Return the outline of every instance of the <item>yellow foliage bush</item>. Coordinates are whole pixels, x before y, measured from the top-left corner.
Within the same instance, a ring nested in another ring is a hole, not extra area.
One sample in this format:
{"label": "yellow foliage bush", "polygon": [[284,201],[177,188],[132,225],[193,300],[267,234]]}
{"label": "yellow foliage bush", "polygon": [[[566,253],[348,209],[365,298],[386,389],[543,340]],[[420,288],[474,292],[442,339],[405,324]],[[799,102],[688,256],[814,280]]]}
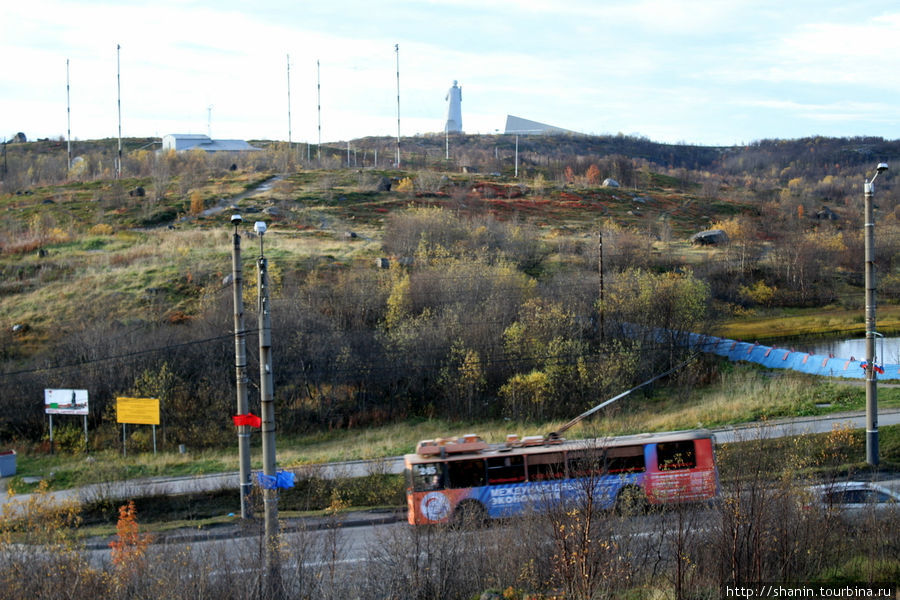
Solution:
{"label": "yellow foliage bush", "polygon": [[195,216],[200,214],[204,208],[204,201],[202,193],[198,190],[194,190],[191,195],[190,202],[190,214]]}
{"label": "yellow foliage bush", "polygon": [[89,230],[89,234],[94,235],[112,235],[114,230],[112,226],[108,224],[104,223],[99,223],[92,226]]}
{"label": "yellow foliage bush", "polygon": [[760,280],[751,286],[741,286],[738,291],[743,298],[755,304],[769,306],[774,296],[777,288],[768,286],[764,281]]}
{"label": "yellow foliage bush", "polygon": [[397,192],[404,193],[410,193],[414,191],[414,183],[411,177],[407,177],[400,180],[395,188]]}

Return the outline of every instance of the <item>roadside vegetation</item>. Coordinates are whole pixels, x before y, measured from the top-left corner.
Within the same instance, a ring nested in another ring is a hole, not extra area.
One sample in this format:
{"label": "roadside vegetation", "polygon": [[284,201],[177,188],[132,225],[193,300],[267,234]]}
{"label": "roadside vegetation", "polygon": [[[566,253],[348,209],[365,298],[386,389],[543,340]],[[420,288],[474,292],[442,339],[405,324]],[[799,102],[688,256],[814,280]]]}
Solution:
{"label": "roadside vegetation", "polygon": [[[850,514],[824,509],[812,501],[807,486],[825,479],[840,479],[864,442],[861,435],[839,428],[828,434],[765,441],[762,426],[742,440],[719,448],[722,483],[721,500],[712,506],[676,505],[665,511],[643,515],[599,511],[592,482],[586,480],[577,505],[551,506],[547,511],[477,529],[403,526],[387,530],[362,554],[350,554],[352,532],[342,527],[341,512],[351,494],[380,489],[385,498],[399,493],[396,484],[375,478],[358,480],[355,489],[342,481],[319,488],[311,477],[284,502],[315,497],[326,506],[315,529],[296,524],[282,534],[277,579],[266,575],[262,531],[249,525],[233,532],[219,546],[167,538],[166,528],[153,524],[153,503],[131,503],[107,508],[109,525],[100,533],[111,549],[107,559],[93,557],[80,528],[89,518],[76,505],[52,506],[39,493],[30,500],[22,520],[0,519],[0,598],[137,597],[198,598],[278,598],[282,597],[503,599],[678,598],[721,598],[725,585],[744,586],[765,580],[839,586],[896,582],[900,576],[898,512]],[[899,441],[897,428],[884,428],[887,453],[896,461]],[[205,507],[199,500],[170,499],[185,513],[199,514]],[[228,522],[220,518],[207,520],[203,526],[213,533]]]}
{"label": "roadside vegetation", "polygon": [[[658,387],[649,392],[638,391],[565,433],[570,439],[757,423],[790,416],[811,416],[865,409],[865,388],[785,372],[773,377],[762,368],[724,363],[716,380],[689,393],[675,386]],[[130,438],[126,456],[122,456],[121,439],[110,449],[86,449],[81,428],[70,424],[55,428],[56,453],[42,452],[42,442],[19,446],[18,475],[6,481],[8,489],[18,494],[36,490],[41,483],[54,490],[139,477],[196,475],[238,470],[236,443],[206,448],[186,447],[183,454],[176,449],[165,449],[154,455],[146,435]],[[537,421],[495,420],[469,421],[412,418],[402,422],[357,429],[336,429],[309,434],[279,436],[278,465],[292,469],[329,462],[390,457],[412,452],[419,440],[475,432],[491,443],[503,442],[508,434],[531,435],[544,434],[559,428],[565,420]],[[878,393],[880,408],[900,408],[900,389],[883,386]],[[251,437],[252,468],[261,468],[260,438]],[[606,398],[595,398],[591,404],[597,404]]]}

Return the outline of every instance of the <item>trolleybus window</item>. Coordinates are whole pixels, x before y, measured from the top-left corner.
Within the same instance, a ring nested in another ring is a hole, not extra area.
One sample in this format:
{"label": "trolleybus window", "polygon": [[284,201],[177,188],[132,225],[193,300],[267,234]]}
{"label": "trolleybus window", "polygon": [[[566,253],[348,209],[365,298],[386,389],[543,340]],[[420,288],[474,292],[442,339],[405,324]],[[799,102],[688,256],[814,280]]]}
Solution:
{"label": "trolleybus window", "polygon": [[607,466],[607,471],[609,474],[645,472],[644,450],[643,446],[625,446],[623,447],[613,447],[608,449],[606,454]]}
{"label": "trolleybus window", "polygon": [[540,481],[556,479],[561,479],[565,477],[565,472],[563,454],[559,452],[539,454],[531,454],[527,456],[527,469],[529,481]]}
{"label": "trolleybus window", "polygon": [[525,481],[525,472],[524,457],[521,455],[508,455],[506,456],[492,457],[487,459],[487,467],[488,481],[489,485],[493,485],[517,483],[521,483]]}
{"label": "trolleybus window", "polygon": [[483,459],[476,459],[474,460],[468,460],[452,461],[447,463],[447,469],[449,477],[449,485],[453,488],[458,488],[477,487],[485,485],[485,464]]}
{"label": "trolleybus window", "polygon": [[603,473],[603,457],[602,450],[598,448],[597,449],[581,450],[569,453],[567,463],[570,478],[586,477],[599,475]]}
{"label": "trolleybus window", "polygon": [[657,443],[657,453],[658,467],[660,471],[672,470],[691,469],[696,467],[696,458],[694,440],[662,443]]}
{"label": "trolleybus window", "polygon": [[416,491],[429,491],[438,490],[443,488],[443,475],[444,467],[443,463],[426,463],[424,464],[417,464],[412,466],[413,488]]}

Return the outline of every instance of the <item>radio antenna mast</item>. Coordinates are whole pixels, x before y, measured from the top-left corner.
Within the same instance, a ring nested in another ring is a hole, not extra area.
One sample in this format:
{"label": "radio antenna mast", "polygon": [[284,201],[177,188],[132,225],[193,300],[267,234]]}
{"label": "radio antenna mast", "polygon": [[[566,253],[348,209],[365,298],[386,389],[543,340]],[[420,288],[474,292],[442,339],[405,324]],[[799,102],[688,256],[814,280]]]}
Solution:
{"label": "radio antenna mast", "polygon": [[117,179],[121,178],[122,170],[122,144],[121,121],[121,88],[120,65],[120,45],[117,43],[117,94],[118,116],[118,147],[116,169],[116,177]]}
{"label": "radio antenna mast", "polygon": [[71,171],[72,165],[71,130],[71,121],[70,98],[70,88],[69,65],[69,58],[66,61],[66,85],[67,107],[67,167],[68,171]]}
{"label": "radio antenna mast", "polygon": [[291,100],[290,71],[290,57],[287,53],[287,93],[288,109],[287,113],[288,121],[288,138],[289,150],[292,143],[291,118]]}
{"label": "radio antenna mast", "polygon": [[320,72],[320,62],[317,58],[317,99],[318,121],[318,135],[317,156],[317,160],[321,160],[321,145],[322,141],[321,132],[321,95]]}
{"label": "radio antenna mast", "polygon": [[396,160],[396,165],[399,170],[401,165],[400,158],[400,85],[399,62],[399,44],[395,44],[396,62],[397,93],[397,137]]}

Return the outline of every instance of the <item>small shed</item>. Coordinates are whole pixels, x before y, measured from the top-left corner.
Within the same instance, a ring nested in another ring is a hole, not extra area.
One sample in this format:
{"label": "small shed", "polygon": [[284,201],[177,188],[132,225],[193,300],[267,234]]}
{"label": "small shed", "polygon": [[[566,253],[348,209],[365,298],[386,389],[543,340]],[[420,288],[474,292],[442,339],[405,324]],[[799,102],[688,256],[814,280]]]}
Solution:
{"label": "small shed", "polygon": [[690,242],[695,245],[718,245],[728,243],[728,237],[725,231],[720,229],[712,229],[696,233],[690,237]]}

